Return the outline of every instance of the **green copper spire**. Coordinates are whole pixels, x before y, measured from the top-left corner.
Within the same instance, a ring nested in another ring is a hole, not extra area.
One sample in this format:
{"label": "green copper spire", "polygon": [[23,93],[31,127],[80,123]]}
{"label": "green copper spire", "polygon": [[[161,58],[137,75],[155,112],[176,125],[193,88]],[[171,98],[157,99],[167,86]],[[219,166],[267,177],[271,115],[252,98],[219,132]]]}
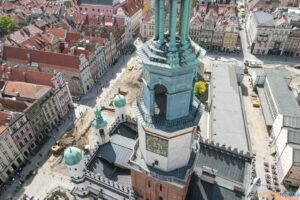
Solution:
{"label": "green copper spire", "polygon": [[107,121],[103,118],[101,114],[101,110],[97,108],[95,112],[94,113],[95,117],[95,121],[93,122],[92,126],[96,129],[104,128],[107,124]]}

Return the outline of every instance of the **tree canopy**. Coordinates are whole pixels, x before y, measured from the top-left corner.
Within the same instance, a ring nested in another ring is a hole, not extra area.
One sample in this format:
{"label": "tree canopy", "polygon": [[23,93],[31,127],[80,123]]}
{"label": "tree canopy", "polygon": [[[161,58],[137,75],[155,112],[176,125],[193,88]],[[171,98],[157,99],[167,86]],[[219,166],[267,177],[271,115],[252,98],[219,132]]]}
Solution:
{"label": "tree canopy", "polygon": [[9,16],[1,16],[0,19],[0,35],[2,36],[10,32],[15,30],[17,27],[16,21],[15,23]]}
{"label": "tree canopy", "polygon": [[67,9],[71,7],[72,7],[72,3],[70,1],[66,1],[65,0],[64,5]]}
{"label": "tree canopy", "polygon": [[195,83],[194,92],[196,95],[201,95],[205,93],[207,88],[206,87],[206,83],[202,81],[199,81]]}

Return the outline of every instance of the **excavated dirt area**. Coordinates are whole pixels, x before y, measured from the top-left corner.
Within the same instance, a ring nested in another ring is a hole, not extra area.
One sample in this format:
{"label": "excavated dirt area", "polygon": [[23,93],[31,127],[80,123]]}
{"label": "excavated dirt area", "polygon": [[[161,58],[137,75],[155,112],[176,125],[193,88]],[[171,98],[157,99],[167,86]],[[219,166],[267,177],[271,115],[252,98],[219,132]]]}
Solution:
{"label": "excavated dirt area", "polygon": [[64,135],[60,141],[62,148],[58,153],[51,155],[47,162],[45,167],[49,168],[53,171],[60,173],[66,174],[67,171],[62,163],[62,158],[63,150],[68,146],[75,146],[79,147],[83,149],[85,145],[88,145],[88,139],[87,135],[93,130],[90,128],[94,118],[94,109],[97,107],[102,109],[102,114],[108,122],[108,126],[114,122],[115,116],[113,104],[113,100],[116,95],[120,93],[126,97],[126,111],[128,115],[135,116],[135,114],[132,108],[132,105],[136,98],[140,95],[142,83],[141,82],[142,66],[140,61],[136,57],[132,57],[127,64],[127,68],[122,70],[122,72],[117,74],[117,78],[111,81],[108,88],[104,88],[102,93],[98,97],[96,106],[93,108],[88,108],[81,118],[76,121],[73,129],[69,133]]}

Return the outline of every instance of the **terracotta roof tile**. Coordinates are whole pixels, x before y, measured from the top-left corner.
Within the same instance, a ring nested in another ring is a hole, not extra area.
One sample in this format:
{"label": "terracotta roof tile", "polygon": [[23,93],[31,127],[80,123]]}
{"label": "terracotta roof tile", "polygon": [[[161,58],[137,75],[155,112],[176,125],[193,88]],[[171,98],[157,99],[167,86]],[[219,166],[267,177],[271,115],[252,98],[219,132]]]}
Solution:
{"label": "terracotta roof tile", "polygon": [[0,99],[0,108],[1,106],[4,110],[16,112],[23,112],[33,104],[24,101],[16,100],[1,98]]}
{"label": "terracotta roof tile", "polygon": [[136,0],[131,0],[133,1],[129,1],[122,7],[125,9],[125,13],[130,17],[134,15],[137,12],[143,8],[143,4]]}
{"label": "terracotta roof tile", "polygon": [[51,80],[53,76],[52,74],[48,73],[35,71],[18,68],[14,68],[2,66],[0,69],[0,80],[8,81],[6,80],[25,82],[30,83],[43,85],[51,87],[53,87],[52,81]]}
{"label": "terracotta roof tile", "polygon": [[66,40],[69,41],[75,42],[80,40],[80,34],[77,32],[68,32],[66,36]]}
{"label": "terracotta roof tile", "polygon": [[40,85],[28,83],[13,81],[7,81],[3,93],[6,95],[16,97],[19,95],[21,97],[31,99],[39,99],[43,96],[50,90],[51,90],[51,87]]}
{"label": "terracotta roof tile", "polygon": [[62,28],[50,28],[46,29],[46,31],[47,33],[51,33],[57,37],[62,40],[65,40],[66,38],[66,36],[67,30],[66,30]]}
{"label": "terracotta roof tile", "polygon": [[3,54],[3,60],[24,63],[28,63],[28,55],[30,55],[30,59],[32,63],[33,62],[39,63],[40,68],[45,66],[55,68],[68,70],[75,71],[79,71],[80,69],[79,70],[80,61],[79,56],[63,54],[59,53],[46,52],[37,50],[27,49],[17,47],[5,46],[4,45]]}

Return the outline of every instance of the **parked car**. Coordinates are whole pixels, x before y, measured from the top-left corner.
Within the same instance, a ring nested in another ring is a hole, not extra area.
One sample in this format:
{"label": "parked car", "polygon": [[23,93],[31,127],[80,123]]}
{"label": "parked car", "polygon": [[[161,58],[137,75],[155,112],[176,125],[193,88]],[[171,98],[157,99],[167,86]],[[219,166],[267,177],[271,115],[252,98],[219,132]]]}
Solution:
{"label": "parked car", "polygon": [[263,65],[255,60],[246,59],[244,63],[245,65],[251,68],[261,68],[262,66]]}

